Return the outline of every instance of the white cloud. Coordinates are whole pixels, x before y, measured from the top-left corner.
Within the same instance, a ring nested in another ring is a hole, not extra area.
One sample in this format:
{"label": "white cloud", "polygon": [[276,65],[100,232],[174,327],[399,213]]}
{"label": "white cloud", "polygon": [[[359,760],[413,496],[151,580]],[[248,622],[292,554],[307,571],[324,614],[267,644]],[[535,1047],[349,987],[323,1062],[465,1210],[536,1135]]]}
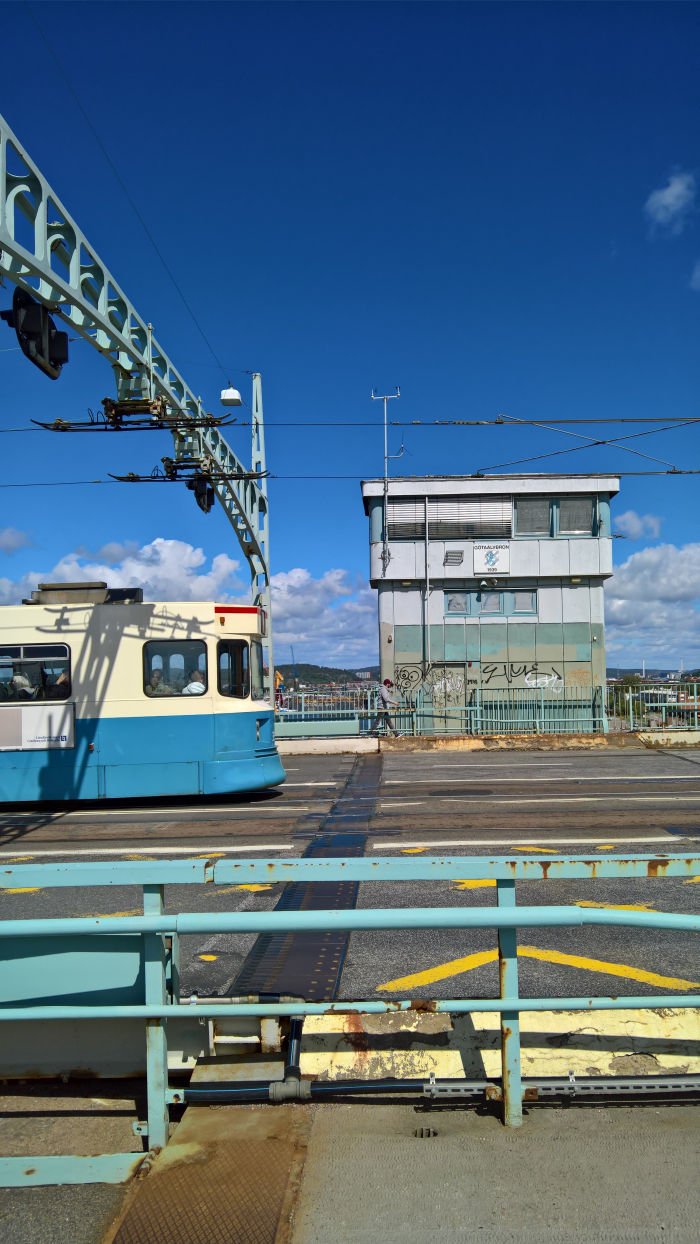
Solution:
{"label": "white cloud", "polygon": [[651,609],[660,602],[687,601],[700,597],[700,543],[692,543],[681,547],[665,544],[649,547],[633,554],[615,571],[613,577],[606,586],[607,596],[610,600],[632,600],[643,601]]}
{"label": "white cloud", "polygon": [[[159,538],[140,548],[114,543],[106,545],[95,555],[79,549],[64,556],[55,566],[30,571],[17,580],[0,577],[0,604],[17,603],[28,596],[39,582],[54,582],[103,580],[113,587],[143,586],[145,600],[182,601],[210,600],[238,603],[248,602],[247,575],[240,574],[240,563],[222,553],[208,559],[203,550],[182,541]],[[332,569],[315,579],[307,569],[296,568],[271,576],[275,658],[280,663],[288,663],[293,645],[296,660],[344,667],[377,662],[377,610],[375,594],[363,583],[352,583],[347,570]]]}
{"label": "white cloud", "polygon": [[[0,604],[16,603],[31,592],[41,580],[56,582],[102,580],[114,587],[143,586],[145,599],[190,601],[212,599],[229,599],[233,593],[240,593],[245,583],[238,574],[239,563],[224,554],[216,555],[210,562],[201,548],[196,548],[182,541],[159,538],[133,551],[125,546],[121,560],[114,561],[107,556],[102,560],[90,560],[79,551],[69,553],[50,569],[30,570],[20,580],[0,579]],[[118,545],[106,546],[114,552]]]}
{"label": "white cloud", "polygon": [[648,514],[640,515],[632,509],[618,516],[614,523],[615,529],[632,540],[637,540],[645,536],[655,539],[659,538],[662,519],[658,516]]}
{"label": "white cloud", "polygon": [[605,588],[606,645],[609,664],[612,657],[622,658],[621,664],[638,663],[642,658],[661,667],[673,668],[682,660],[687,668],[700,664],[700,543],[692,543],[681,547],[665,544],[647,548],[633,554],[617,568]]}
{"label": "white cloud", "polygon": [[700,259],[695,264],[690,277],[690,287],[693,291],[700,292]]}
{"label": "white cloud", "polygon": [[295,568],[272,576],[271,583],[274,626],[275,659],[277,663],[289,663],[293,645],[296,659],[349,668],[357,663],[377,663],[377,607],[375,594],[365,585],[351,584],[347,571],[334,568],[315,580],[307,569]]}
{"label": "white cloud", "polygon": [[644,206],[644,210],[654,229],[676,235],[682,232],[688,215],[693,208],[696,190],[696,182],[693,173],[679,172],[669,176],[667,185],[651,192]]}
{"label": "white cloud", "polygon": [[31,544],[31,540],[27,534],[12,527],[0,528],[0,552],[10,554],[22,548],[27,547]]}

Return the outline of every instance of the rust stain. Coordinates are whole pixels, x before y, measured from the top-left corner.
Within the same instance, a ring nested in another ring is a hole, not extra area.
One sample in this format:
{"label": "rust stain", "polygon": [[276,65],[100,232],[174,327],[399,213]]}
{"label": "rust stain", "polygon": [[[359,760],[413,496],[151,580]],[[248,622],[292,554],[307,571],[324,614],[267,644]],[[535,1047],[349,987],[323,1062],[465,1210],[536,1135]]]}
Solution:
{"label": "rust stain", "polygon": [[414,1011],[426,1013],[435,1013],[437,1010],[438,1002],[434,1000],[416,998],[409,1000],[410,1009]]}
{"label": "rust stain", "polygon": [[370,1043],[368,1033],[364,1030],[362,1017],[360,1013],[356,1012],[347,1016],[344,1027],[344,1035],[351,1049],[360,1056],[368,1056],[370,1049]]}
{"label": "rust stain", "polygon": [[551,861],[542,861],[540,865],[543,879],[548,880],[549,871],[551,866]]}
{"label": "rust stain", "polygon": [[647,864],[647,876],[650,878],[656,878],[665,874],[669,865],[669,860],[663,857],[659,857],[654,859],[650,859]]}
{"label": "rust stain", "polygon": [[36,1173],[36,1168],[28,1168],[22,1173],[26,1176],[30,1176]]}

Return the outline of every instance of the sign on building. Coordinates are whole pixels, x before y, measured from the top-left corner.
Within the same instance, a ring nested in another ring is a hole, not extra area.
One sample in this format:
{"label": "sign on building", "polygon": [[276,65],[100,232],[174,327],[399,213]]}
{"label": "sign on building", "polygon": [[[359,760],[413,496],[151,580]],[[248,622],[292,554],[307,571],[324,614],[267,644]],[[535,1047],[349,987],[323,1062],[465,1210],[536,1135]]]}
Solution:
{"label": "sign on building", "polygon": [[483,574],[496,576],[510,573],[510,548],[508,542],[475,542],[473,546],[473,574],[478,575]]}

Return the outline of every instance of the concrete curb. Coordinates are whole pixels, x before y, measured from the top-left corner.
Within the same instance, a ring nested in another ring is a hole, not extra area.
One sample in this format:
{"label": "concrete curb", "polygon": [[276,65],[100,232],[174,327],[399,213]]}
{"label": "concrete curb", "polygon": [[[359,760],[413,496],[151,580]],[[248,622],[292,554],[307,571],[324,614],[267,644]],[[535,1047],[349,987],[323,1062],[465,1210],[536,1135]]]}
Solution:
{"label": "concrete curb", "polygon": [[627,733],[607,735],[512,735],[476,737],[472,736],[381,738],[377,739],[357,736],[301,739],[278,739],[277,744],[280,755],[313,755],[374,753],[378,752],[449,751],[465,752],[482,751],[580,751],[584,752],[627,749],[670,748],[700,748],[700,731]]}

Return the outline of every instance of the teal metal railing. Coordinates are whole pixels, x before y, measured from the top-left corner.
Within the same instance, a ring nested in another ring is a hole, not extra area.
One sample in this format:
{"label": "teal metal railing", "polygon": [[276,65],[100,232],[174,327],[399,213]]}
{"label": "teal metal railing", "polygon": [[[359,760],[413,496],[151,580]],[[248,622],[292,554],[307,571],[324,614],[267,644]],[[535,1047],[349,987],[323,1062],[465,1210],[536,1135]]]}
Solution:
{"label": "teal metal railing", "polygon": [[[64,864],[20,864],[3,867],[0,889],[139,886],[143,895],[143,915],[0,920],[0,949],[6,968],[0,977],[0,1024],[4,1025],[6,1051],[13,1024],[19,1041],[30,1025],[40,1025],[50,1043],[52,1022],[143,1021],[145,1033],[148,1119],[144,1128],[150,1150],[160,1148],[168,1139],[168,1104],[183,1100],[183,1090],[171,1087],[168,1078],[168,1040],[179,1023],[222,1017],[297,1017],[336,1012],[385,1013],[426,1009],[453,1014],[490,1011],[500,1012],[502,1117],[509,1127],[522,1121],[523,1086],[520,1044],[520,1012],[601,1009],[700,1008],[700,993],[523,998],[518,983],[517,928],[596,925],[700,932],[699,914],[563,906],[517,906],[516,885],[520,881],[584,878],[686,878],[700,874],[700,856],[677,855],[651,856],[576,858],[442,857],[287,860],[201,860]],[[497,998],[422,1000],[404,999],[327,1002],[181,998],[179,984],[179,939],[182,934],[284,932],[337,929],[420,929],[497,929],[501,992]],[[165,912],[165,886],[178,884],[239,885],[347,880],[360,883],[452,880],[456,878],[496,882],[496,906],[409,907],[315,911]],[[0,1186],[93,1181],[122,1182],[144,1157],[133,1152],[86,1157],[0,1158]],[[128,988],[113,967],[129,957]],[[0,1077],[7,1074],[0,1055]]]}
{"label": "teal metal railing", "polygon": [[[614,732],[700,729],[700,702],[697,683],[652,683],[568,686],[560,682],[541,687],[473,688],[464,696],[446,699],[429,687],[406,692],[400,706],[390,712],[397,729],[404,735],[596,734]],[[276,724],[279,737],[290,735],[336,733],[363,735],[368,731],[377,709],[377,691],[355,692],[300,692],[286,695],[283,709],[277,708]]]}

